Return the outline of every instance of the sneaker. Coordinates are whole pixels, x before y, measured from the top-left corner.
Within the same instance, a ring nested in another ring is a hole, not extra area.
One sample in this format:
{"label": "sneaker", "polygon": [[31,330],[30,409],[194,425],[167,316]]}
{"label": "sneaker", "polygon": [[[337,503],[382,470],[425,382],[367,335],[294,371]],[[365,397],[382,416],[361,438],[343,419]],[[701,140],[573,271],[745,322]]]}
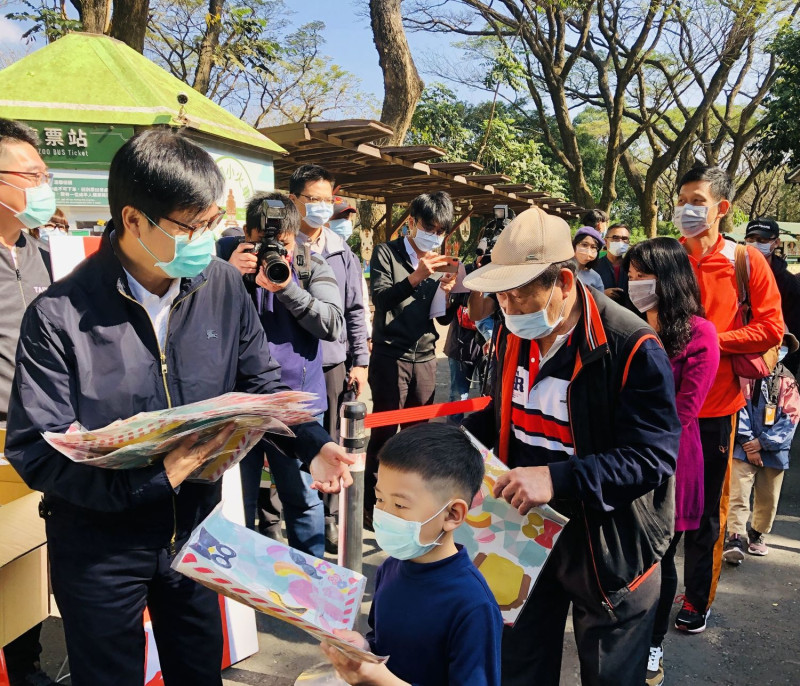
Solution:
{"label": "sneaker", "polygon": [[753,529],[748,530],[748,545],[747,552],[752,555],[761,556],[767,555],[769,551],[767,546],[765,543],[764,535]]}
{"label": "sneaker", "polygon": [[664,682],[663,649],[661,646],[650,646],[646,678],[646,686],[661,686]]}
{"label": "sneaker", "polygon": [[723,560],[729,564],[737,566],[741,564],[745,557],[745,545],[739,534],[732,534],[725,543],[722,555]]}
{"label": "sneaker", "polygon": [[691,602],[684,596],[678,599],[683,601],[683,605],[676,618],[674,627],[678,630],[693,634],[703,632],[706,628],[706,621],[710,614],[710,608],[703,613],[693,606]]}

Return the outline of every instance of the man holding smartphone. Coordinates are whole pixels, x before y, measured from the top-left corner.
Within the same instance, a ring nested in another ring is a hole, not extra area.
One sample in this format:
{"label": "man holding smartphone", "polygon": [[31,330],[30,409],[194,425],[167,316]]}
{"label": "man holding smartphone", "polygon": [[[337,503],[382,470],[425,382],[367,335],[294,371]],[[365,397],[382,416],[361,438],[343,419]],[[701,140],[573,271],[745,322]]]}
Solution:
{"label": "man holding smartphone", "polygon": [[[433,404],[436,384],[436,341],[438,337],[434,323],[434,317],[444,326],[450,323],[455,309],[449,302],[449,296],[456,280],[456,274],[441,271],[452,264],[452,258],[441,254],[441,246],[453,223],[453,205],[446,191],[419,195],[410,203],[409,234],[377,246],[372,254],[370,276],[374,309],[373,330],[373,348],[370,360],[368,379],[372,393],[374,413]],[[367,450],[365,501],[365,525],[370,526],[374,495],[375,475],[378,465],[377,455],[383,444],[399,429],[395,426],[373,428]],[[435,317],[442,308],[437,308],[443,296],[445,300],[444,315]]]}

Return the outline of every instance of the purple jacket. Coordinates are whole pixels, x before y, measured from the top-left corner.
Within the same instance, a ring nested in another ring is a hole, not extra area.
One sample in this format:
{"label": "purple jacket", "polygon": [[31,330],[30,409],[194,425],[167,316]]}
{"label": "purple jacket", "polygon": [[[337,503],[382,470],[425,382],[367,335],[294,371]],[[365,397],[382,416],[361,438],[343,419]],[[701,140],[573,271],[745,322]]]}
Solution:
{"label": "purple jacket", "polygon": [[682,429],[675,478],[676,485],[675,504],[675,531],[692,530],[698,528],[703,509],[704,495],[704,474],[703,457],[700,439],[698,416],[707,394],[713,384],[719,363],[720,353],[716,329],[708,320],[695,316],[691,319],[692,337],[684,350],[670,360],[676,386],[676,408]]}

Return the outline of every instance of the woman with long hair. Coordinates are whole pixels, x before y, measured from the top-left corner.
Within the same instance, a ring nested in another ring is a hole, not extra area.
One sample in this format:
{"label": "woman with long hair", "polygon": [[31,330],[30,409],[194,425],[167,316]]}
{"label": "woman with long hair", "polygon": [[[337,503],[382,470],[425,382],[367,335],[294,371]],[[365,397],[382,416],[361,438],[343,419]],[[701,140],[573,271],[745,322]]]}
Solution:
{"label": "woman with long hair", "polygon": [[628,294],[632,304],[658,334],[670,360],[675,381],[677,414],[683,424],[675,475],[675,534],[661,562],[662,581],[648,663],[647,686],[657,686],[664,681],[663,653],[662,643],[668,628],[670,611],[678,584],[674,555],[683,532],[697,528],[702,514],[704,499],[704,472],[698,416],[717,371],[720,355],[717,333],[713,324],[703,318],[699,287],[685,250],[677,240],[664,236],[635,244],[626,255],[623,267],[628,272]]}
{"label": "woman with long hair", "polygon": [[602,236],[596,229],[589,226],[583,226],[576,233],[572,241],[578,267],[577,278],[582,281],[585,285],[593,287],[604,292],[604,286],[601,276],[593,268],[597,263],[600,250],[606,245]]}

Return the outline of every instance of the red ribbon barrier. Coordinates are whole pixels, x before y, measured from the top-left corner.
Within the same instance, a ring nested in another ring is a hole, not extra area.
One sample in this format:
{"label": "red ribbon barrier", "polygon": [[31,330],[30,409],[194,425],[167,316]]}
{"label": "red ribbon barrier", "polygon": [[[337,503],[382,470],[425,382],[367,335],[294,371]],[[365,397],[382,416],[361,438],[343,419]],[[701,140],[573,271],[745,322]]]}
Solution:
{"label": "red ribbon barrier", "polygon": [[404,409],[368,414],[365,419],[365,428],[373,428],[426,420],[439,417],[482,410],[488,406],[491,400],[491,396],[483,396],[477,398]]}

